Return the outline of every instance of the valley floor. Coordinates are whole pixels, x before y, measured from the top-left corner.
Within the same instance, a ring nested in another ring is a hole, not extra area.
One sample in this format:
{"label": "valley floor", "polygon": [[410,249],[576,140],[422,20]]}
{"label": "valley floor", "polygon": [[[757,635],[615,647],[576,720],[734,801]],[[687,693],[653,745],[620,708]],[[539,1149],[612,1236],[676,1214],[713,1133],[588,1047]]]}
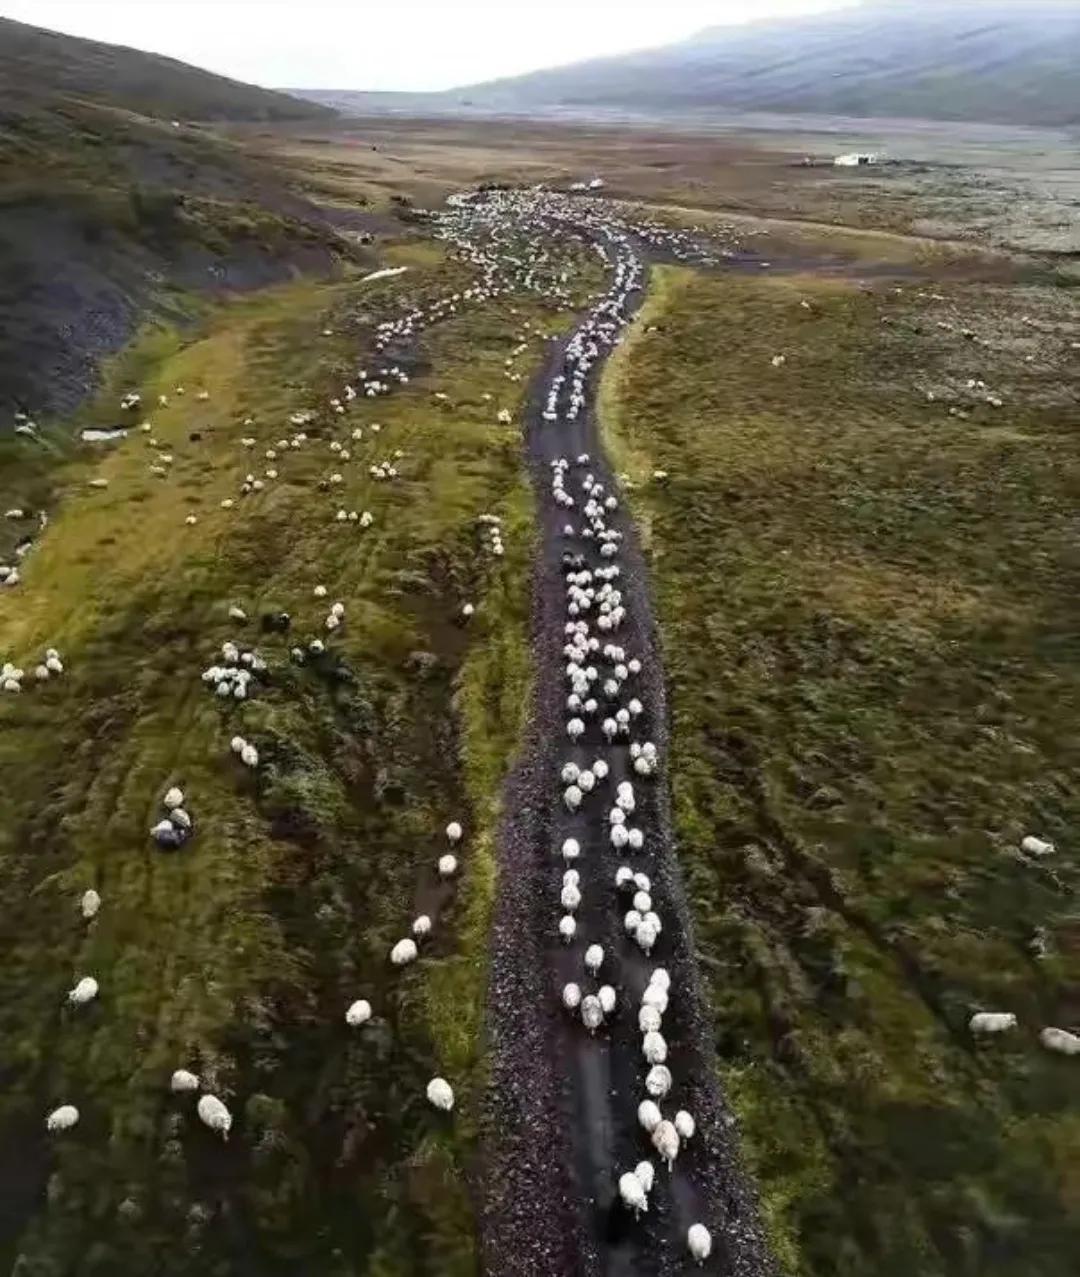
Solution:
{"label": "valley floor", "polygon": [[[458,309],[385,356],[374,353],[377,324],[471,287],[474,273],[418,227],[372,248],[396,276],[293,283],[207,308],[195,327],[152,326],[110,366],[102,392],[73,416],[0,441],[0,506],[0,564],[20,563],[21,583],[0,591],[0,659],[26,668],[25,691],[0,697],[0,1041],[0,1260],[21,1277],[99,1274],[466,1277],[483,1269],[484,1203],[491,1200],[492,928],[501,894],[496,847],[504,784],[529,730],[535,664],[534,572],[542,522],[524,448],[531,382],[603,281],[602,265],[581,245],[569,300],[547,304],[527,290]],[[725,202],[720,152],[666,191],[659,144],[627,164],[626,188],[668,226],[699,226],[730,254],[717,262],[654,264],[643,306],[604,372],[596,426],[638,530],[666,679],[673,879],[685,895],[692,948],[677,959],[706,995],[700,1033],[731,1112],[725,1147],[741,1147],[780,1267],[795,1277],[1065,1277],[1079,1248],[1077,1062],[1039,1044],[1043,1027],[1080,1025],[1074,832],[1080,818],[1075,513],[1079,491],[1080,330],[1072,281],[1060,263],[911,236],[917,216],[830,227],[748,191]],[[424,129],[411,136],[401,177],[331,135],[247,137],[245,144],[303,159],[309,192],[383,214],[392,188],[431,202],[469,182],[550,180],[571,162],[552,141],[449,152]],[[230,641],[267,659],[246,700],[222,700],[201,676]],[[235,1125],[228,1142],[200,1126],[168,1078],[182,1067],[229,1101]],[[182,786],[195,824],[194,840],[170,854],[149,841],[169,786]],[[391,395],[333,405],[360,362],[372,376],[391,362],[408,375]],[[422,913],[434,923],[418,962],[394,968],[386,956]],[[973,1036],[971,1014],[1014,1012],[1019,1024],[1001,1036]],[[80,1124],[57,1139],[43,1121],[60,1104],[78,1104]],[[778,163],[750,150],[733,167],[761,165],[753,191],[780,181]],[[437,872],[450,821],[464,826],[453,877]],[[424,1100],[434,1074],[454,1079],[452,1116]],[[118,443],[75,444],[80,429],[130,427]],[[70,1006],[67,992],[87,974],[101,982],[95,1001]],[[259,768],[247,768],[228,746],[235,735],[258,743]],[[362,997],[375,1012],[362,1033],[346,1024],[345,1009]],[[35,685],[32,672],[52,647],[65,672]],[[1057,846],[1044,858],[1019,851],[1031,833]],[[89,922],[78,904],[91,887],[103,903]],[[574,162],[602,162],[593,137]]]}

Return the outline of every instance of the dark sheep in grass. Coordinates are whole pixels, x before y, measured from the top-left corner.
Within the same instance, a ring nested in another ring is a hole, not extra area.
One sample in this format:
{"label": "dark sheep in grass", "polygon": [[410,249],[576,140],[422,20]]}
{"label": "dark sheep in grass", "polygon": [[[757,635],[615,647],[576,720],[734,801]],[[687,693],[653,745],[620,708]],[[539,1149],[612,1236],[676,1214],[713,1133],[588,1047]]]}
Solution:
{"label": "dark sheep in grass", "polygon": [[291,624],[291,616],[286,612],[267,612],[261,616],[261,628],[264,633],[287,633]]}

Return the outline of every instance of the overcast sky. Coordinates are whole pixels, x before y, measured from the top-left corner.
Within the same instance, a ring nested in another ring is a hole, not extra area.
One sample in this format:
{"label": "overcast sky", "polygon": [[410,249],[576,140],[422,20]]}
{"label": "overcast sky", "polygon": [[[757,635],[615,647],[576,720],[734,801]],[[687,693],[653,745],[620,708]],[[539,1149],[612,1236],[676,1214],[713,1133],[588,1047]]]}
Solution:
{"label": "overcast sky", "polygon": [[711,24],[850,7],[858,0],[487,0],[278,0],[0,0],[0,15],[73,34],[161,53],[246,81],[273,87],[422,90],[452,87],[601,54],[622,52],[679,39]]}

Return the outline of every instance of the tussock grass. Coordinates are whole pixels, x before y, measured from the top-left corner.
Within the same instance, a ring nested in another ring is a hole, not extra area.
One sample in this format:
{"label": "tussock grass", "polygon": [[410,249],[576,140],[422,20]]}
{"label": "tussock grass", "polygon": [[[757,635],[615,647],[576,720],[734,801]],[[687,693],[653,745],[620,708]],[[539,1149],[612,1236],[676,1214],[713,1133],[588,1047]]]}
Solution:
{"label": "tussock grass", "polygon": [[[609,445],[636,485],[631,498],[647,529],[674,714],[671,771],[679,848],[714,1010],[717,1052],[780,1252],[791,1271],[806,1274],[1065,1276],[1077,1251],[1075,1069],[1036,1044],[1043,1024],[1077,1024],[1075,911],[1079,744],[1070,726],[1080,705],[1070,530],[1076,503],[1075,367],[1066,354],[1073,323],[1053,288],[910,281],[867,288],[839,279],[706,277],[658,270],[655,294],[607,371],[602,410]],[[1022,1028],[999,1041],[973,1042],[965,1026],[974,1009],[1015,1010]],[[961,387],[976,376],[1007,390],[1003,410],[973,404]],[[1027,831],[1057,841],[1053,860],[1026,864],[1015,850]],[[937,328],[941,315],[971,324],[989,348]],[[1019,310],[1035,317],[1038,337],[1017,335]],[[963,404],[967,419],[948,416],[945,403]]]}

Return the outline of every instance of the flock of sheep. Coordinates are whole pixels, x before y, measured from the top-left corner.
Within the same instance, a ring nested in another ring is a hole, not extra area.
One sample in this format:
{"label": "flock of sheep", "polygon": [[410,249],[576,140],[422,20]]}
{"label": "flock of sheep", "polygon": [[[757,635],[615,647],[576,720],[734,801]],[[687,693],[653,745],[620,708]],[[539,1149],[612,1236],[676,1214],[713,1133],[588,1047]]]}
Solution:
{"label": "flock of sheep", "polygon": [[[609,880],[612,904],[631,952],[650,962],[663,945],[664,921],[648,866],[652,848],[644,814],[651,808],[647,789],[659,773],[659,750],[646,736],[649,714],[636,688],[643,664],[619,639],[629,614],[621,558],[622,534],[613,524],[620,505],[584,452],[550,462],[550,496],[560,519],[565,617],[562,636],[567,752],[558,773],[559,801],[568,829],[551,852],[561,864],[555,932],[559,942],[580,958],[580,975],[558,990],[558,1002],[588,1036],[600,1034],[618,1014],[635,1015],[640,1037],[641,1092],[635,1107],[645,1156],[615,1176],[619,1198],[635,1216],[647,1212],[658,1181],[655,1160],[670,1172],[697,1130],[693,1114],[677,1104],[664,1021],[678,993],[666,968],[657,964],[633,996],[633,964],[586,933],[581,865],[589,855],[612,855],[619,862]],[[641,288],[644,270],[637,243],[682,260],[711,262],[729,254],[703,243],[698,229],[679,231],[612,205],[535,190],[452,197],[434,229],[477,274],[474,285],[378,325],[374,340],[379,367],[358,370],[354,381],[324,407],[332,421],[346,416],[354,401],[379,397],[410,381],[394,352],[461,308],[521,289],[536,291],[556,305],[571,304],[569,261],[552,246],[572,242],[587,244],[603,260],[609,282],[567,344],[560,366],[547,381],[541,416],[549,423],[578,421],[587,409],[590,373],[625,330],[631,297]],[[236,493],[220,502],[225,510],[279,478],[289,456],[304,448],[328,446],[328,471],[317,487],[327,496],[330,522],[371,527],[373,512],[348,508],[336,497],[366,428],[355,425],[339,440],[310,429],[317,413],[308,410],[290,417],[291,430],[262,452],[267,466],[247,472]],[[268,664],[256,648],[230,638],[200,676],[211,694],[230,707],[256,693]],[[163,815],[150,833],[159,848],[180,849],[196,829],[181,789],[171,785],[162,798]],[[346,621],[347,605],[341,599],[328,605],[320,635],[290,649],[297,664],[320,655]],[[391,948],[387,960],[397,968],[413,963],[434,922],[423,913]],[[196,1102],[196,1116],[212,1131],[227,1139],[234,1121],[225,1101],[207,1090]],[[476,519],[482,545],[497,560],[505,554],[501,518],[487,512]],[[456,876],[463,826],[454,820],[444,830],[449,848],[436,862],[442,880]],[[973,1034],[1000,1033],[1017,1025],[1011,1013],[978,1012],[969,1022]],[[709,1228],[695,1221],[684,1237],[691,1257],[701,1263],[713,1252]],[[427,1085],[426,1098],[437,1110],[452,1112],[456,1098],[450,1081],[435,1075]],[[154,474],[167,480],[174,456],[145,423]],[[1062,1029],[1045,1028],[1040,1038],[1047,1049],[1080,1055],[1080,1038]],[[376,1014],[370,1000],[358,996],[342,1013],[347,1028],[361,1031]],[[404,455],[399,449],[367,467],[372,480],[393,483]],[[47,1113],[46,1128],[61,1133],[79,1122],[79,1109],[67,1102]],[[258,744],[234,733],[229,749],[247,769],[260,767]],[[203,1084],[197,1073],[177,1067],[168,1083],[176,1096],[198,1094]],[[78,978],[67,998],[74,1009],[99,997],[98,980],[88,975]],[[33,671],[36,682],[58,677],[65,670],[58,652],[50,647]],[[503,374],[514,383],[523,376],[514,363],[538,334],[526,323]],[[25,672],[9,662],[0,671],[0,691],[20,693]],[[81,916],[91,925],[103,903],[92,888],[80,897]],[[240,445],[247,454],[259,446],[250,419]],[[18,584],[18,568],[1,567],[0,586]],[[1048,844],[1024,840],[1029,854],[1047,854]],[[132,391],[121,406],[135,412],[141,397]],[[248,616],[234,605],[229,619],[243,625]],[[505,426],[513,419],[504,407],[494,419]],[[476,607],[465,601],[459,614],[467,621]],[[328,588],[317,583],[312,597],[326,600]],[[368,438],[379,435],[378,423],[367,424]]]}

